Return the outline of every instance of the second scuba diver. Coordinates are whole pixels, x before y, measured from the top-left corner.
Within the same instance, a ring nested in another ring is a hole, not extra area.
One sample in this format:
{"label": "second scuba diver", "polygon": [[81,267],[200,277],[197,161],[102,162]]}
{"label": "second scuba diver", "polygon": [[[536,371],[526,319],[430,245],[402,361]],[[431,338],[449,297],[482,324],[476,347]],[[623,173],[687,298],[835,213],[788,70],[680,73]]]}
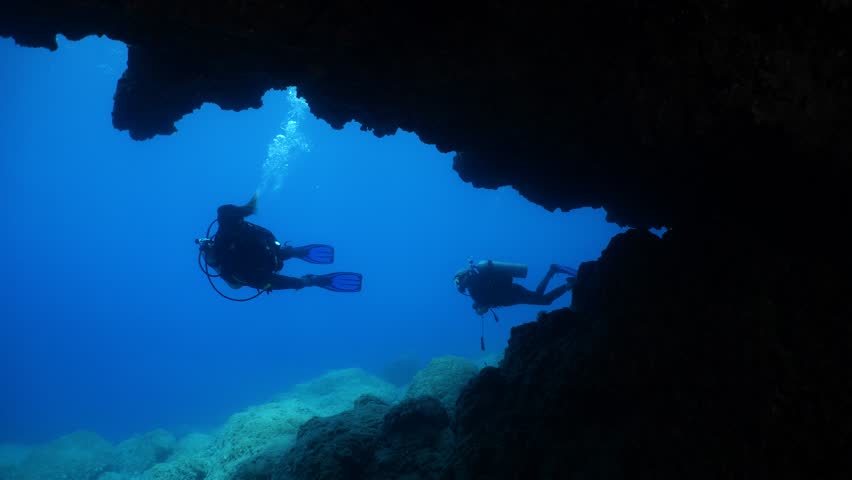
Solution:
{"label": "second scuba diver", "polygon": [[[486,260],[475,264],[471,261],[469,267],[455,273],[454,282],[459,292],[470,296],[474,302],[473,307],[478,315],[483,315],[494,307],[519,305],[517,304],[549,305],[555,300],[572,289],[576,282],[576,269],[556,264],[551,265],[546,275],[542,278],[535,291],[531,291],[524,287],[513,282],[513,278],[525,278],[527,274],[527,265]],[[548,283],[556,273],[567,274],[566,283],[554,288],[545,294]]]}
{"label": "second scuba diver", "polygon": [[[305,275],[301,277],[292,277],[279,274],[285,260],[296,258],[315,264],[331,264],[334,260],[334,250],[332,246],[316,244],[297,247],[282,245],[269,230],[244,219],[256,212],[257,196],[255,195],[246,205],[240,206],[229,204],[220,206],[217,211],[218,232],[211,238],[196,239],[200,249],[199,254],[209,268],[213,268],[230,287],[236,289],[246,286],[257,289],[259,293],[287,289],[298,289],[314,286],[337,292],[357,292],[361,290],[362,275],[354,272],[339,272],[322,275]],[[201,266],[209,278],[217,276]]]}

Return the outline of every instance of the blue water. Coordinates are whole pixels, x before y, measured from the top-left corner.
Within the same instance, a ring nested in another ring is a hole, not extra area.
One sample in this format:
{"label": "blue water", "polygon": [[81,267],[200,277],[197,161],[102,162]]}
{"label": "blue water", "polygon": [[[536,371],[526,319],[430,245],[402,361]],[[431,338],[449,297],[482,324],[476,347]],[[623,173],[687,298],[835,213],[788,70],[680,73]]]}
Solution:
{"label": "blue water", "polygon": [[[138,142],[111,127],[112,94],[127,59],[124,45],[99,37],[71,43],[60,36],[60,51],[18,48],[10,39],[0,39],[0,91],[4,92],[0,138],[0,251],[4,252],[0,293],[0,442],[41,442],[78,429],[92,430],[114,441],[159,427],[178,432],[218,425],[233,413],[331,369],[358,366],[379,375],[387,363],[406,353],[427,359],[446,354],[479,357],[480,322],[468,299],[456,293],[452,275],[471,257],[528,263],[530,276],[521,283],[532,289],[552,261],[573,266],[596,257],[620,227],[604,222],[605,211],[588,209],[554,214],[528,202],[511,189],[478,190],[461,181],[451,167],[453,159],[405,132],[379,139],[351,124],[338,131],[309,114],[298,120],[299,133],[310,145],[310,152],[294,152],[279,190],[266,187],[253,220],[295,244],[330,243],[336,247],[336,265],[318,266],[290,260],[284,271],[293,275],[351,270],[365,274],[363,293],[337,294],[319,289],[277,292],[240,305],[218,297],[198,268],[195,238],[203,235],[220,203],[245,203],[262,183],[269,146],[290,114],[292,102],[286,91],[267,92],[262,109],[231,113],[209,104],[178,122],[176,135]],[[511,327],[534,319],[541,307],[520,306],[501,309],[499,324],[486,317],[487,353],[499,352],[506,345]],[[570,305],[570,295],[565,295],[552,308]],[[251,292],[222,289],[240,297]]]}

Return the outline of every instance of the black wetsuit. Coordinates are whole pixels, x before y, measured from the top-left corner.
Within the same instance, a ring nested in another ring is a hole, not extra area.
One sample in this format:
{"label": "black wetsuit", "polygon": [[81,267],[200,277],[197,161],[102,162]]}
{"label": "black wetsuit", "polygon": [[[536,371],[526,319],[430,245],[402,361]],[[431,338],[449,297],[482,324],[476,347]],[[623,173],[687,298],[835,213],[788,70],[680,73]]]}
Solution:
{"label": "black wetsuit", "polygon": [[282,247],[273,234],[268,230],[244,219],[255,211],[251,206],[222,205],[217,211],[218,231],[214,237],[211,249],[207,256],[208,263],[218,270],[223,280],[234,286],[244,285],[263,290],[300,289],[308,285],[305,279],[281,275],[276,273],[281,270],[284,261],[293,257],[294,249],[289,247]]}
{"label": "black wetsuit", "polygon": [[535,291],[530,290],[513,282],[513,278],[510,273],[498,271],[486,267],[480,268],[467,279],[466,284],[467,289],[474,302],[474,308],[478,310],[502,306],[511,306],[520,304],[541,305],[549,305],[555,300],[571,289],[572,285],[566,283],[555,288],[545,294],[544,292],[555,272],[550,270],[540,282]]}

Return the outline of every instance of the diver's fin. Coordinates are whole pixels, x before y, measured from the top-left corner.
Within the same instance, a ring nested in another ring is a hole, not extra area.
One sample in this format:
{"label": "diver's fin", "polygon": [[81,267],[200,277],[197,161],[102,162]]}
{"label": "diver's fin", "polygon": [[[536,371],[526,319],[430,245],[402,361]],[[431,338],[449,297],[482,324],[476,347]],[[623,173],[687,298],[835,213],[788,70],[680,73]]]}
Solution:
{"label": "diver's fin", "polygon": [[330,264],[334,262],[334,250],[333,246],[320,244],[312,244],[295,248],[298,253],[297,257],[304,261],[315,264]]}
{"label": "diver's fin", "polygon": [[570,276],[577,276],[577,270],[571,267],[566,266],[557,264],[552,264],[550,268],[553,272],[566,274]]}
{"label": "diver's fin", "polygon": [[347,272],[337,272],[324,275],[317,275],[320,277],[330,280],[330,284],[325,286],[317,285],[328,290],[336,292],[357,292],[361,291],[362,277],[361,273]]}

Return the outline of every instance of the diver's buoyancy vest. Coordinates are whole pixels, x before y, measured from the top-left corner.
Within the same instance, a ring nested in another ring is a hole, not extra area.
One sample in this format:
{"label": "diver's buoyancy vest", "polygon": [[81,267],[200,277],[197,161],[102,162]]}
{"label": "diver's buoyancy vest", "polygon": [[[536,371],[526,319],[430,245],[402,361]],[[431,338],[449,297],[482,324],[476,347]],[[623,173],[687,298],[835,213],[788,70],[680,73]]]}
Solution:
{"label": "diver's buoyancy vest", "polygon": [[247,221],[242,221],[233,232],[226,232],[223,236],[221,231],[217,233],[215,243],[217,247],[217,256],[230,271],[235,273],[240,272],[244,273],[257,272],[278,272],[283,266],[283,261],[280,257],[279,250],[280,245],[272,232],[265,228]]}

